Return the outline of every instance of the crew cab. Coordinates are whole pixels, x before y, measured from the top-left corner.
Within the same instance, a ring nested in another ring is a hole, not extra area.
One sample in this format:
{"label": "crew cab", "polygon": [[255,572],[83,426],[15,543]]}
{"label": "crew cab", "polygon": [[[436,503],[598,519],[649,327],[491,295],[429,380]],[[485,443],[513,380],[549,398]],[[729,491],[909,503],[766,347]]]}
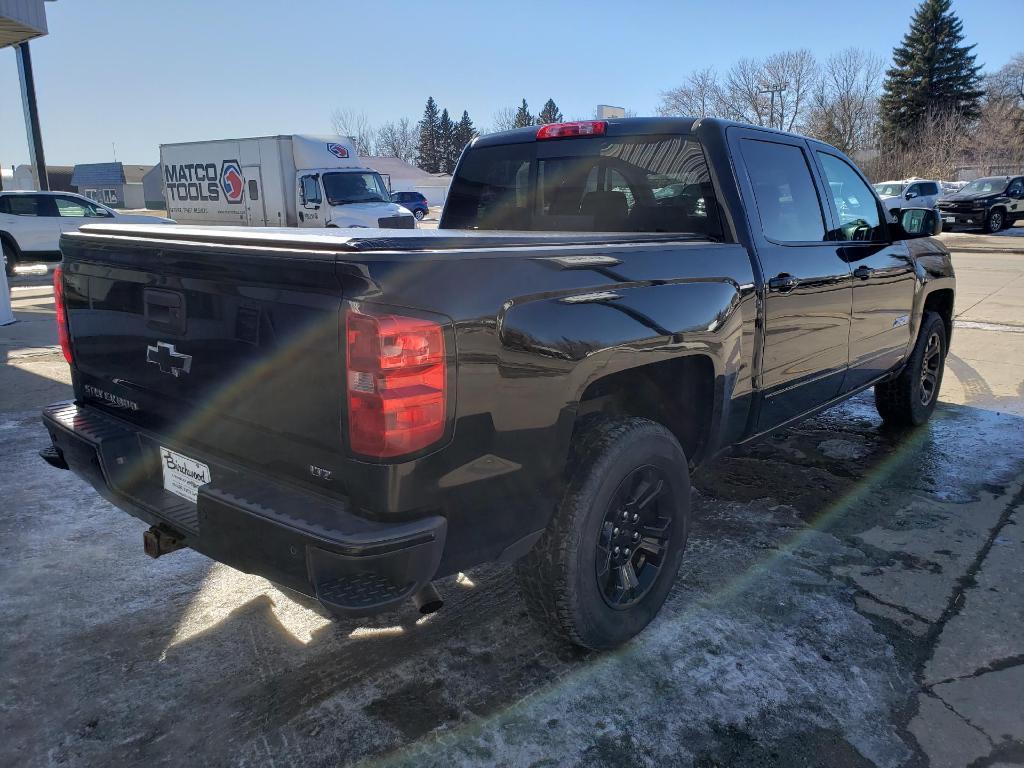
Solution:
{"label": "crew cab", "polygon": [[961,227],[981,228],[992,235],[1024,219],[1024,176],[999,176],[976,179],[957,191],[941,197],[937,205],[943,220],[945,228],[950,230]]}
{"label": "crew cab", "polygon": [[184,546],[317,599],[340,616],[387,610],[411,598],[423,612],[440,605],[433,582],[486,562],[513,562],[531,612],[563,637],[588,648],[612,648],[638,633],[656,614],[677,575],[690,527],[689,471],[730,447],[757,439],[872,387],[881,419],[895,425],[920,426],[935,409],[952,327],[955,278],[934,209],[906,209],[892,222],[862,173],[839,150],[797,135],[713,119],[637,118],[549,124],[479,137],[462,153],[438,229],[329,232],[281,229],[94,226],[63,236],[63,267],[54,275],[61,345],[72,370],[75,400],[46,407],[42,417],[52,443],[41,455],[54,466],[73,470],[117,506],[149,524],[143,544],[154,557]]}
{"label": "crew cab", "polygon": [[63,192],[9,191],[0,193],[0,237],[7,274],[11,274],[16,264],[37,261],[54,261],[60,259],[59,240],[62,233],[76,230],[84,224],[100,221],[115,223],[132,223],[175,224],[173,220],[153,215],[126,214],[98,203],[78,194]]}

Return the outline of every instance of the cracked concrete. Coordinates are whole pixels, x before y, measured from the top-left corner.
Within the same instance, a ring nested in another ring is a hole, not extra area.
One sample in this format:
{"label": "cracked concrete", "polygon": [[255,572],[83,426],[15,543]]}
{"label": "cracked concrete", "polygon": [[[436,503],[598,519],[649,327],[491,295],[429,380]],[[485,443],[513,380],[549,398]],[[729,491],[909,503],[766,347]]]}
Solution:
{"label": "cracked concrete", "polygon": [[1024,528],[1019,523],[1019,515],[1013,515],[994,541],[983,566],[964,595],[964,603],[959,613],[946,623],[934,655],[925,668],[924,681],[929,684],[965,677],[994,666],[1006,659],[1016,659],[1017,663],[1024,664],[1024,586]]}
{"label": "cracked concrete", "polygon": [[932,691],[966,721],[982,731],[994,744],[1003,741],[1024,740],[1024,719],[1021,715],[1024,704],[1024,663],[1010,668],[956,680],[934,686]]}

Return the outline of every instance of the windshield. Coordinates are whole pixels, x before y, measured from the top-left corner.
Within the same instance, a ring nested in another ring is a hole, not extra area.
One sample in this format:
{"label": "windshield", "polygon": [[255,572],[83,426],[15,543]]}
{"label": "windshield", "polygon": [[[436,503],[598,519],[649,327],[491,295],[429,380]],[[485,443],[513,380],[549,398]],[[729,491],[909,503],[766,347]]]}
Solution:
{"label": "windshield", "polygon": [[959,191],[968,194],[999,193],[1005,189],[1007,182],[1006,178],[983,178],[971,182]]}
{"label": "windshield", "polygon": [[329,204],[336,205],[371,202],[390,202],[391,198],[379,174],[372,172],[336,172],[323,174],[322,179],[325,193]]}
{"label": "windshield", "polygon": [[884,197],[888,197],[899,196],[902,192],[903,185],[898,183],[881,183],[873,186],[878,195]]}
{"label": "windshield", "polygon": [[706,238],[721,239],[722,231],[714,192],[700,143],[691,136],[641,136],[579,138],[533,142],[470,149],[464,156],[450,190],[441,227],[459,229],[600,232],[656,232],[691,233]]}

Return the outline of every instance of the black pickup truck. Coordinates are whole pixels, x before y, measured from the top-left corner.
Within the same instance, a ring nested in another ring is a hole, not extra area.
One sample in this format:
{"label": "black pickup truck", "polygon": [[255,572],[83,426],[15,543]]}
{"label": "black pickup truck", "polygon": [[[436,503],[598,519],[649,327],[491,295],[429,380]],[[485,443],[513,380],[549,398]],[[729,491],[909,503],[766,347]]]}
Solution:
{"label": "black pickup truck", "polygon": [[952,327],[954,280],[949,254],[931,235],[941,228],[934,210],[905,210],[891,223],[863,175],[836,149],[800,136],[711,119],[625,119],[557,124],[483,136],[466,149],[456,170],[439,230],[311,232],[293,230],[96,225],[62,237],[63,267],[54,277],[61,344],[72,368],[75,400],[46,407],[42,417],[53,443],[41,455],[54,466],[73,469],[114,504],[151,525],[143,539],[154,557],[182,546],[310,596],[341,616],[374,612],[412,598],[423,612],[439,607],[433,581],[489,561],[513,562],[531,612],[566,638],[590,648],[611,648],[639,632],[658,611],[674,581],[690,528],[690,468],[732,446],[755,439],[873,386],[880,416],[890,424],[922,425],[935,407]]}

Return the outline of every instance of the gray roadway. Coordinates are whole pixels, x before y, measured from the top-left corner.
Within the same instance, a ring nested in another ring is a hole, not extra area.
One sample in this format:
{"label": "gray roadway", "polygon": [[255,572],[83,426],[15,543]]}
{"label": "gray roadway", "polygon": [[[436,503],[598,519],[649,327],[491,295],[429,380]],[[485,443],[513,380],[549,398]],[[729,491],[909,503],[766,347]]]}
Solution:
{"label": "gray roadway", "polygon": [[12,295],[20,323],[0,329],[0,719],[0,764],[394,765],[975,766],[1024,765],[1024,538],[1020,524],[1024,452],[1024,237],[949,236],[959,276],[958,322],[939,409],[930,425],[909,435],[886,432],[866,396],[707,468],[695,478],[696,527],[680,577],[661,617],[642,636],[615,654],[583,654],[549,639],[528,621],[505,568],[481,568],[440,585],[448,604],[439,614],[421,620],[410,608],[369,621],[334,622],[268,584],[183,550],[153,562],[141,552],[142,524],[115,510],[71,474],[50,469],[34,456],[46,439],[36,417],[40,405],[68,396],[66,365],[54,350],[52,297],[43,278],[17,277]]}

